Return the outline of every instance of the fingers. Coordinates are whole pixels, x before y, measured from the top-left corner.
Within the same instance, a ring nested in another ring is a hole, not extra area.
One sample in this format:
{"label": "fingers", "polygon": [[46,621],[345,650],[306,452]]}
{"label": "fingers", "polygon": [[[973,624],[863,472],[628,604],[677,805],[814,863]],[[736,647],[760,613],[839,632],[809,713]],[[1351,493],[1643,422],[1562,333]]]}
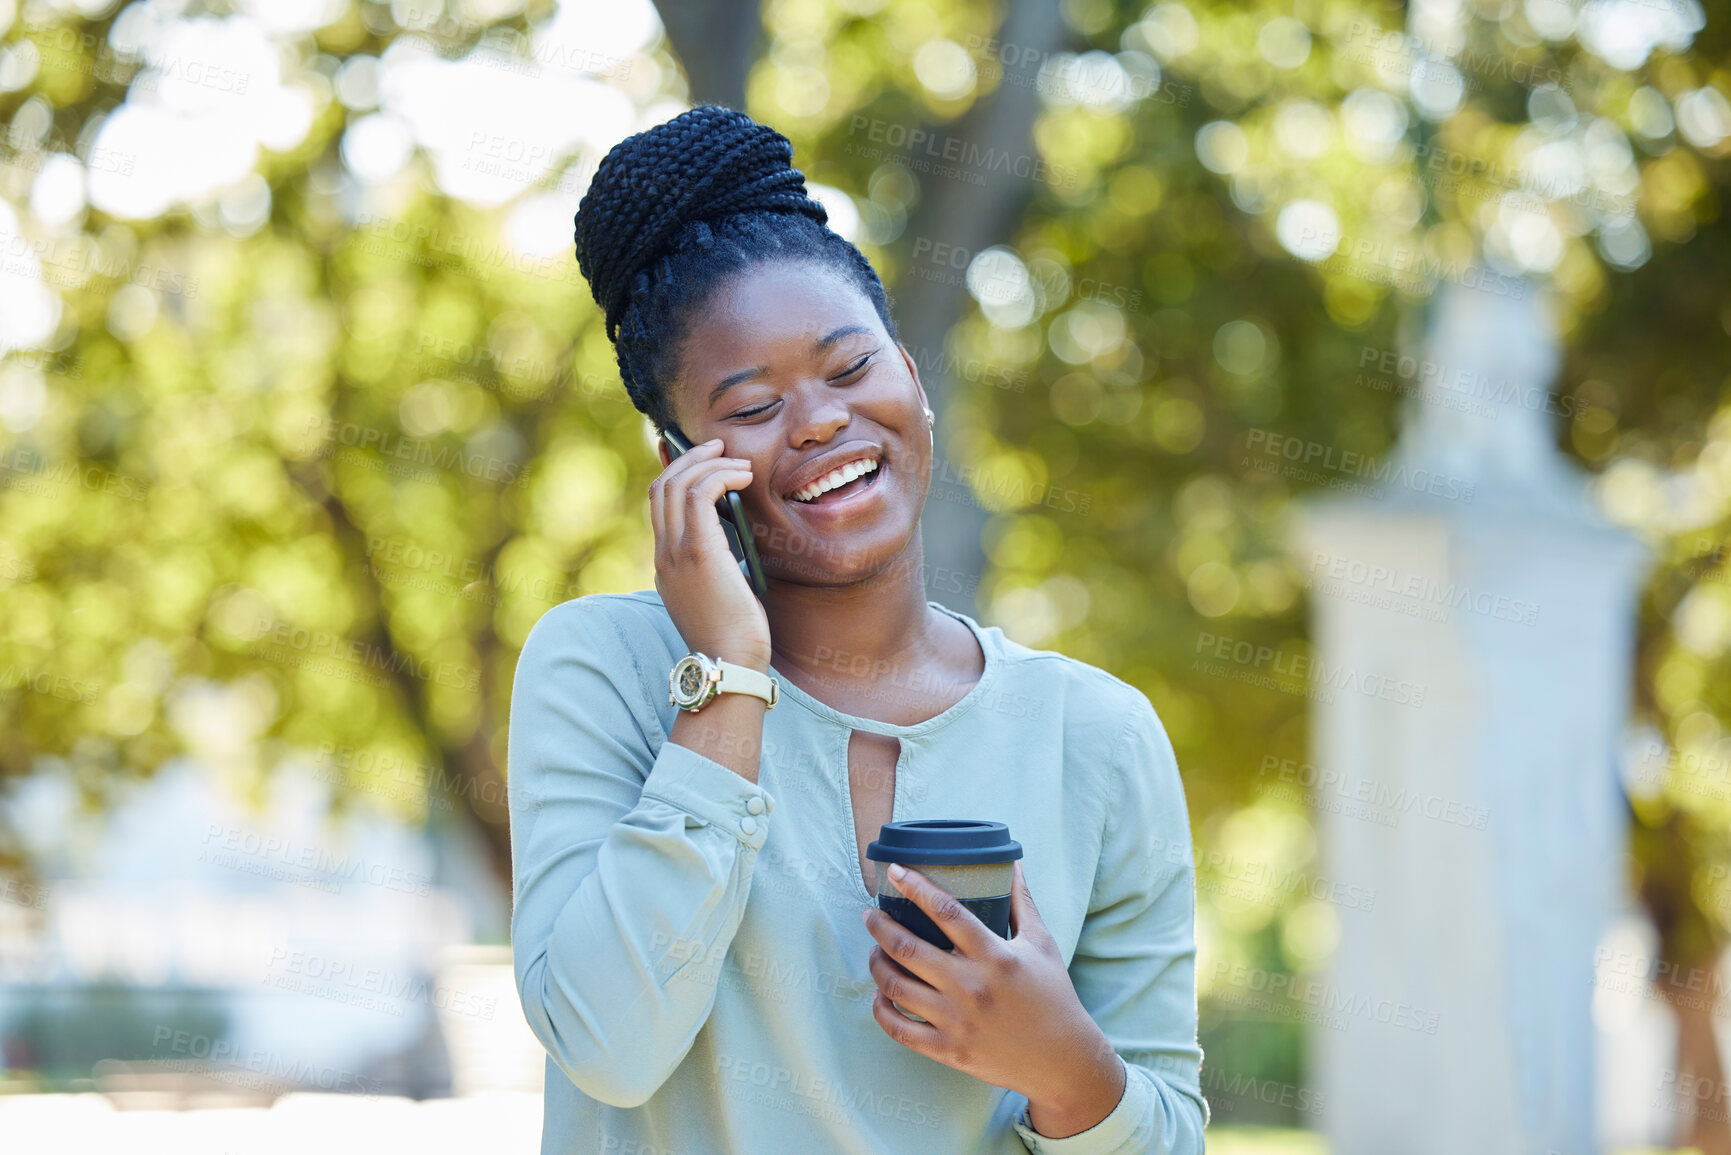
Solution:
{"label": "fingers", "polygon": [[906,929],[891,916],[872,906],[864,911],[864,920],[869,932],[888,958],[921,980],[939,989],[944,989],[943,966],[950,961],[950,955]]}
{"label": "fingers", "polygon": [[1019,937],[1027,927],[1033,926],[1039,919],[1038,911],[1034,906],[1031,891],[1022,872],[1021,860],[1016,860],[1013,867],[1012,896],[1010,915],[1010,930],[1012,938]]}
{"label": "fingers", "polygon": [[[917,1014],[935,1024],[934,1015],[941,1015],[942,1002],[935,988],[888,957],[881,947],[874,947],[868,958],[868,968],[879,990],[885,997],[907,1011]],[[893,1014],[899,1014],[894,1006],[886,1008]]]}
{"label": "fingers", "polygon": [[684,506],[682,501],[673,500],[673,481],[688,471],[699,462],[715,458],[722,448],[718,438],[695,446],[671,461],[651,484],[649,489],[652,527],[658,547],[665,547],[682,539],[684,528]]}
{"label": "fingers", "polygon": [[[873,1017],[891,1039],[916,1052],[934,1058],[944,1040],[938,1029],[930,1023],[921,1023],[907,1017],[893,1006],[889,997],[881,991],[874,991],[871,1007]],[[909,1007],[915,1013],[924,1014]]]}
{"label": "fingers", "polygon": [[1002,940],[959,900],[932,882],[920,871],[908,866],[901,876],[892,880],[897,888],[917,905],[949,939],[959,953],[978,958],[987,953]]}
{"label": "fingers", "polygon": [[[712,510],[727,490],[747,487],[752,479],[749,463],[744,459],[722,456],[719,439],[696,446],[672,461],[650,486],[650,513],[658,549],[667,551],[667,558],[697,555],[701,536],[711,532],[703,520],[706,508]],[[713,532],[719,535],[721,526],[717,520]]]}

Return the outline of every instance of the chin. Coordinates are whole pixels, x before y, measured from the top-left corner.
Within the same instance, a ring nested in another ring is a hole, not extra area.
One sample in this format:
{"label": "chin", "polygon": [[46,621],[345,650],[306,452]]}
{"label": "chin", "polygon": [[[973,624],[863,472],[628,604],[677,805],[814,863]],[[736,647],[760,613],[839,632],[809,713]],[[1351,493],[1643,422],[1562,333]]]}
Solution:
{"label": "chin", "polygon": [[868,540],[860,541],[845,534],[827,535],[787,533],[782,541],[792,547],[777,549],[773,555],[765,551],[760,538],[759,547],[767,578],[791,584],[814,586],[845,586],[867,580],[892,567],[898,559],[905,558],[918,536],[918,518],[890,540],[874,533]]}

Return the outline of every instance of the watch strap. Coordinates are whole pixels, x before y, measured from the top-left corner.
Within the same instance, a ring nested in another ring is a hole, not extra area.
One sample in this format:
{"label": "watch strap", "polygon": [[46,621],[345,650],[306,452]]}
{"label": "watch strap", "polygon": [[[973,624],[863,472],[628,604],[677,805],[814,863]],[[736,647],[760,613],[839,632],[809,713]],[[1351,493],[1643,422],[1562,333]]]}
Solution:
{"label": "watch strap", "polygon": [[716,658],[716,664],[720,670],[720,676],[715,685],[716,693],[735,692],[752,694],[766,700],[769,709],[773,709],[779,698],[778,680],[760,671]]}

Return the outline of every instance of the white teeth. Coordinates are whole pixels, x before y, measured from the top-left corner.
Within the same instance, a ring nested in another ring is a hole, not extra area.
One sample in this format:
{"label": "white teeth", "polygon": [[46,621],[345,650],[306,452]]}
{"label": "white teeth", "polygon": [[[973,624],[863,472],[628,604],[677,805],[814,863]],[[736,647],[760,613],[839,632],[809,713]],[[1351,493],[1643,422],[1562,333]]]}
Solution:
{"label": "white teeth", "polygon": [[794,495],[796,500],[809,501],[827,491],[838,487],[865,473],[873,471],[877,468],[877,462],[869,460],[861,460],[837,469]]}

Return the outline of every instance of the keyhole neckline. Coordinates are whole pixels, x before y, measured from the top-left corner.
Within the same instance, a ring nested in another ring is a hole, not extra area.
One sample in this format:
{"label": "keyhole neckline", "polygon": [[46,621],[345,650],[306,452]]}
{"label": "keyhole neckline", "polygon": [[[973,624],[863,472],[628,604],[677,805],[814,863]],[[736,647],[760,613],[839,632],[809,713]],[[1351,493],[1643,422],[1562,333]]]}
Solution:
{"label": "keyhole neckline", "polygon": [[984,669],[979,679],[965,695],[939,714],[912,725],[902,725],[845,713],[817,699],[799,687],[771,663],[769,674],[778,678],[780,695],[837,726],[901,738],[918,738],[949,724],[965,714],[991,691],[1003,663],[1000,630],[983,628],[970,616],[928,599],[927,605],[963,623],[972,633],[984,656]]}

